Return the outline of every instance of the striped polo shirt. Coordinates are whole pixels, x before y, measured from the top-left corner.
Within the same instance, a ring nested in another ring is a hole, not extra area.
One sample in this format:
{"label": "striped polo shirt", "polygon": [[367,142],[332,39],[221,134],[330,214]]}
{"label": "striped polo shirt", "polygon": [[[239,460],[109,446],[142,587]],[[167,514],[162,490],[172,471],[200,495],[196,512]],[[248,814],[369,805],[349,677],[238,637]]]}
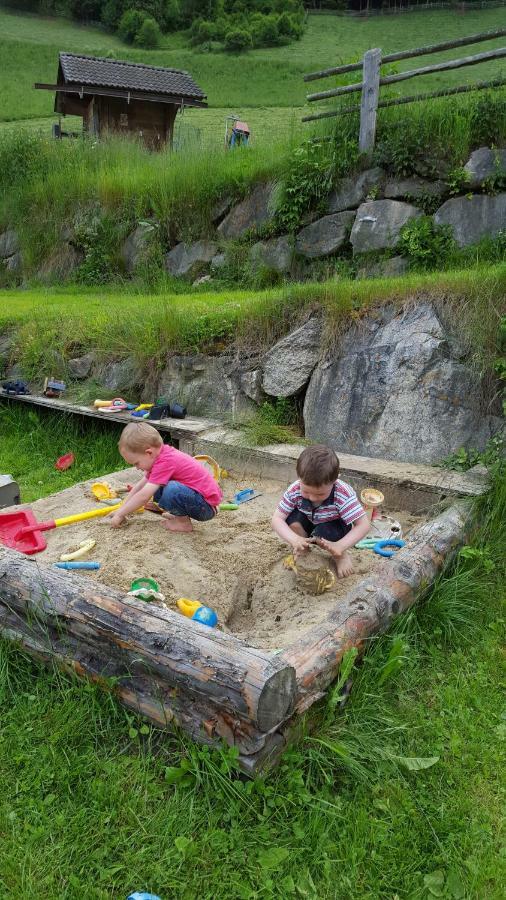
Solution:
{"label": "striped polo shirt", "polygon": [[347,524],[351,524],[363,516],[365,512],[357,497],[355,491],[346,483],[341,480],[337,479],[329,496],[320,504],[315,506],[312,502],[301,495],[300,488],[300,481],[293,482],[283,495],[278,505],[278,510],[287,517],[293,510],[299,510],[315,525],[334,520],[339,518]]}

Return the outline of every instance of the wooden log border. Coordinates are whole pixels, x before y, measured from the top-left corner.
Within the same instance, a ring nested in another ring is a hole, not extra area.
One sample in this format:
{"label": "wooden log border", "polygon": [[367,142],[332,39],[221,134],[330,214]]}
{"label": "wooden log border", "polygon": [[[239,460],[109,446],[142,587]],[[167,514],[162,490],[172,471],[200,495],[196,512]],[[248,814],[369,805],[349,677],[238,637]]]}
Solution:
{"label": "wooden log border", "polygon": [[387,629],[394,618],[412,606],[424,594],[473,529],[473,502],[459,501],[414,531],[401,551],[392,559],[384,562],[373,576],[362,580],[334,608],[324,621],[307,632],[280,654],[253,649],[234,637],[192,622],[177,614],[124,597],[119,591],[55,569],[7,548],[0,548],[0,633],[35,657],[93,679],[114,692],[123,704],[144,716],[161,728],[181,727],[195,740],[213,745],[224,742],[239,749],[241,766],[249,775],[276,761],[284,748],[300,731],[303,714],[321,697],[338,672],[343,655],[352,645],[363,651],[370,639]]}

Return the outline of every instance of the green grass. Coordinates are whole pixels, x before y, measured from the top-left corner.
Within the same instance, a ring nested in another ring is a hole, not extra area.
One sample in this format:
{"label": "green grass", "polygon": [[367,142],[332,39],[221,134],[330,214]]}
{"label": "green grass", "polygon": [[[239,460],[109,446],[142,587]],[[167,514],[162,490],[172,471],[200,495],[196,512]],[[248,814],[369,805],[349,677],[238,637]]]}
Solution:
{"label": "green grass", "polygon": [[431,296],[452,328],[458,331],[461,340],[466,340],[480,365],[488,365],[498,350],[496,345],[500,318],[504,312],[506,296],[506,265],[496,265],[459,272],[410,275],[403,278],[359,281],[330,281],[325,283],[294,285],[257,292],[232,290],[213,294],[192,293],[175,296],[171,293],[149,294],[112,290],[94,291],[90,289],[3,291],[0,312],[0,332],[15,328],[16,334],[14,355],[29,376],[38,377],[48,366],[61,368],[62,361],[90,350],[105,358],[135,355],[141,364],[162,365],[167,352],[199,350],[210,351],[233,341],[239,345],[257,348],[271,344],[312,309],[322,309],[327,319],[326,339],[330,343],[336,340],[349,321],[382,304],[410,302],[418,297]]}
{"label": "green grass", "polygon": [[[358,20],[334,16],[310,16],[307,29],[301,40],[286,47],[254,50],[240,58],[223,53],[201,53],[182,45],[182,35],[166,36],[166,48],[155,51],[140,51],[124,46],[114,36],[59,19],[42,19],[0,11],[0,56],[9,62],[0,78],[0,118],[6,121],[51,116],[54,98],[50,92],[33,91],[33,83],[39,81],[52,83],[56,75],[58,50],[99,54],[112,50],[121,58],[189,70],[208,95],[210,106],[231,108],[238,113],[252,107],[303,107],[308,90],[329,89],[333,84],[332,78],[309,86],[303,83],[303,74],[317,69],[358,59],[367,48],[379,46],[386,52],[413,47],[491,29],[503,24],[503,9],[470,10],[464,15],[445,10]],[[428,90],[494,77],[505,71],[504,61],[500,60],[475,67],[417,79],[398,86],[399,93]],[[501,45],[501,40],[465,50],[468,54]],[[408,60],[399,65],[400,69],[412,68],[414,60]],[[429,57],[434,62],[453,54]]]}
{"label": "green grass", "polygon": [[[493,492],[482,505],[474,559],[463,559],[435,586],[427,600],[401,619],[391,633],[371,642],[363,665],[355,670],[353,692],[344,713],[335,717],[330,707],[321,706],[320,728],[284,757],[281,766],[268,778],[245,783],[228,774],[234,757],[205,751],[180,736],[162,735],[128,714],[109,697],[87,683],[39,666],[12,645],[0,644],[0,777],[2,785],[0,800],[0,893],[6,898],[97,900],[126,897],[132,889],[150,889],[164,898],[215,900],[308,898],[312,900],[430,900],[434,897],[500,900],[506,875],[500,851],[505,724],[500,684],[503,620],[506,483],[498,478]],[[35,452],[41,462],[39,495],[55,490],[51,463],[57,446],[80,446],[87,433],[88,459],[94,459],[98,474],[106,470],[115,451],[113,434],[109,453],[100,432],[35,414],[30,421],[20,409],[2,417],[0,431],[0,471],[15,465],[25,500],[36,490],[26,466],[13,459],[14,444],[23,459]],[[88,474],[90,468],[68,471],[77,481]],[[413,772],[413,758],[428,767]]]}

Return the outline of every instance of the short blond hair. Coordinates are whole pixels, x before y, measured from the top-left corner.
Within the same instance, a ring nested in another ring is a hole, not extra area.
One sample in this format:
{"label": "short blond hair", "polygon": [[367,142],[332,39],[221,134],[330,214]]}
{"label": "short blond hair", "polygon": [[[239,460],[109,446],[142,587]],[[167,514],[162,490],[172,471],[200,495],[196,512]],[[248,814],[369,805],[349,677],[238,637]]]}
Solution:
{"label": "short blond hair", "polygon": [[142,452],[150,448],[157,448],[163,445],[163,440],[159,432],[152,426],[144,422],[132,422],[123,429],[118,444],[120,452],[122,448],[135,452]]}

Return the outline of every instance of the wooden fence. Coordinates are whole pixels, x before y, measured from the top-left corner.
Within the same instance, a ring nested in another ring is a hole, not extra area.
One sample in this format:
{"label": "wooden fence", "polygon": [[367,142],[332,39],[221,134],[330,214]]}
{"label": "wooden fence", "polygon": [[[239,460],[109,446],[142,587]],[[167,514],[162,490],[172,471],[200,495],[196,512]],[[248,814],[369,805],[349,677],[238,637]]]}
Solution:
{"label": "wooden fence", "polygon": [[419,76],[474,65],[492,60],[506,57],[506,46],[472,55],[402,72],[397,74],[381,77],[380,69],[383,64],[440,52],[468,45],[496,39],[506,36],[506,27],[495,30],[433,45],[389,54],[382,57],[381,49],[376,48],[366,52],[361,62],[334,67],[309,74],[304,77],[305,82],[347,73],[362,69],[362,81],[307,95],[309,102],[361,92],[361,104],[304,116],[302,121],[307,122],[360,111],[359,151],[363,153],[370,153],[374,148],[376,128],[377,109],[497,86],[506,85],[506,78],[498,78],[494,80],[411,96],[379,101],[380,86],[393,84]]}

